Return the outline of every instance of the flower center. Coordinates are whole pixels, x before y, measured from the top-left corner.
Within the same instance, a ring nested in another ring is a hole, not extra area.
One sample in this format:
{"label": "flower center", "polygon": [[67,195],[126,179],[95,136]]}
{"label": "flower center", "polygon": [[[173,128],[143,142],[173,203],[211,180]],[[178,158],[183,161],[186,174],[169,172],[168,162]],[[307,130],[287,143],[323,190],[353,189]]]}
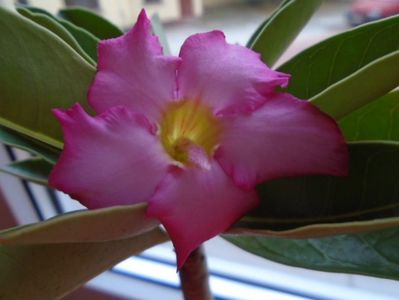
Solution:
{"label": "flower center", "polygon": [[175,160],[184,164],[189,164],[191,160],[190,153],[190,147],[200,148],[209,157],[211,157],[218,143],[221,129],[219,122],[210,109],[202,104],[192,101],[185,100],[177,103],[170,103],[165,111],[160,125],[161,131],[161,141],[168,154]]}

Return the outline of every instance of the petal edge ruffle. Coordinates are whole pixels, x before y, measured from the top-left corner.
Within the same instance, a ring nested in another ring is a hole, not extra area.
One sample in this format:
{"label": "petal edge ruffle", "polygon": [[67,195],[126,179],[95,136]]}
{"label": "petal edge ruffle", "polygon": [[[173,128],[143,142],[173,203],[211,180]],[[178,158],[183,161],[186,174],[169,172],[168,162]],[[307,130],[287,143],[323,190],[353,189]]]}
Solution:
{"label": "petal edge ruffle", "polygon": [[272,91],[278,86],[286,87],[290,75],[271,70],[261,60],[259,54],[243,46],[228,44],[223,33],[218,30],[205,33],[192,35],[183,43],[179,56],[183,59],[178,69],[179,98],[202,101],[212,108],[216,114],[252,111],[264,103],[265,99],[263,95]]}
{"label": "petal edge ruffle", "polygon": [[269,95],[267,103],[251,114],[226,116],[220,119],[224,126],[224,134],[221,141],[221,145],[216,154],[217,159],[228,174],[234,178],[236,184],[244,188],[251,188],[256,184],[264,181],[283,177],[309,175],[335,175],[340,176],[347,175],[348,169],[348,151],[346,143],[335,120],[319,110],[310,103],[296,98],[291,95],[282,93]]}
{"label": "petal edge ruffle", "polygon": [[49,180],[50,185],[70,195],[88,208],[99,208],[117,205],[132,204],[147,201],[166,172],[168,167],[171,162],[154,133],[155,128],[143,115],[132,112],[123,107],[114,107],[95,117],[88,116],[80,105],[76,104],[71,109],[64,111],[58,109],[53,111],[63,126],[65,145],[60,158],[50,175]]}
{"label": "petal edge ruffle", "polygon": [[245,191],[237,187],[230,178],[226,175],[217,162],[212,160],[209,169],[194,168],[184,169],[175,168],[165,177],[150,200],[146,215],[159,219],[168,231],[177,253],[178,269],[182,267],[189,254],[202,243],[229,228],[233,223],[258,204],[258,198],[254,190]]}
{"label": "petal edge ruffle", "polygon": [[100,113],[111,107],[121,105],[139,113],[142,113],[153,121],[158,119],[163,107],[167,102],[175,99],[177,91],[176,80],[176,70],[181,58],[170,56],[164,56],[158,37],[153,35],[151,29],[151,23],[144,10],[142,10],[134,27],[128,32],[120,37],[101,41],[98,46],[99,58],[96,76],[89,90],[88,96],[89,102],[96,112]]}

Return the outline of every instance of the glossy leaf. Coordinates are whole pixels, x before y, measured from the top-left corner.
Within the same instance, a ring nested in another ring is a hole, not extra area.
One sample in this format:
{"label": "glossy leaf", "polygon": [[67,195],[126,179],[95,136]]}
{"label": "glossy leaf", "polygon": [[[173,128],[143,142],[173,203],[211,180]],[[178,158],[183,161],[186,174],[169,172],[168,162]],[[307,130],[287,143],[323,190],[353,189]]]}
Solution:
{"label": "glossy leaf", "polygon": [[270,19],[276,15],[285,5],[291,1],[292,0],[283,0],[279,3],[281,4],[273,11],[271,15],[262,22],[257,28],[251,36],[246,45],[247,48],[251,48],[251,47],[256,39],[257,39],[265,26],[269,21],[270,23]]}
{"label": "glossy leaf", "polygon": [[324,91],[310,99],[311,103],[316,106],[333,117],[338,120],[352,112],[388,93],[399,85],[399,51],[394,52],[382,57],[364,67],[348,77],[330,86]]}
{"label": "glossy leaf", "polygon": [[48,177],[53,166],[53,165],[46,161],[40,158],[30,158],[24,160],[13,162],[3,166],[0,166],[0,171],[16,176],[20,178],[34,182],[39,184],[48,185]]}
{"label": "glossy leaf", "polygon": [[386,229],[362,233],[343,235],[313,239],[293,239],[271,238],[256,236],[225,236],[228,240],[243,249],[247,251],[268,259],[281,263],[293,266],[324,271],[333,272],[352,273],[387,278],[399,280],[399,254],[398,250],[399,244],[399,228]]}
{"label": "glossy leaf", "polygon": [[119,262],[148,248],[166,241],[168,236],[158,228],[156,228],[139,235],[126,239],[105,242],[87,243],[58,243],[20,246],[6,245],[0,246],[0,299],[28,299],[32,300],[59,299],[64,295],[80,286],[93,277],[108,269]]}
{"label": "glossy leaf", "polygon": [[250,47],[251,48],[262,55],[262,59],[267,65],[272,66],[288,47],[300,32],[320,5],[322,1],[320,0],[309,0],[305,1],[299,0],[292,0],[280,6],[280,7],[268,20],[264,25]]}
{"label": "glossy leaf", "polygon": [[52,147],[46,144],[40,142],[22,134],[15,132],[4,127],[0,125],[0,142],[13,147],[28,151],[44,159],[50,163],[55,163],[58,159],[60,152],[60,150]]}
{"label": "glossy leaf", "polygon": [[340,126],[348,141],[382,140],[399,142],[399,91],[394,91],[350,114],[340,121]]}
{"label": "glossy leaf", "polygon": [[[399,31],[399,16],[396,16],[360,26],[329,38],[305,50],[294,57],[280,67],[279,70],[288,73],[292,75],[287,91],[303,99],[310,99],[324,90],[328,87],[342,80],[372,62],[380,58],[398,50],[399,46],[399,36],[393,33]],[[385,74],[379,81],[385,80],[385,76],[394,76],[394,74]],[[366,80],[367,84],[363,83],[365,88],[370,81]],[[354,98],[344,99],[349,102]]]}
{"label": "glossy leaf", "polygon": [[124,239],[141,234],[158,226],[159,222],[154,219],[150,219],[145,217],[146,204],[138,204],[127,206],[118,206],[110,208],[91,210],[84,210],[61,215],[42,222],[29,225],[12,228],[4,231],[0,231],[0,244],[9,245],[49,244],[97,242]]}
{"label": "glossy leaf", "polygon": [[399,225],[399,143],[352,143],[350,147],[350,172],[348,177],[318,176],[296,177],[269,181],[259,185],[257,189],[262,201],[260,206],[237,223],[235,232],[296,237],[311,237],[369,230],[376,228],[385,228]]}
{"label": "glossy leaf", "polygon": [[58,123],[51,113],[51,108],[62,107],[66,108],[72,106],[74,102],[79,102],[89,110],[86,100],[87,90],[95,73],[95,69],[62,40],[57,36],[48,30],[10,10],[0,8],[0,82],[1,96],[0,125],[14,130],[56,147],[62,147],[62,133]]}
{"label": "glossy leaf", "polygon": [[95,63],[86,53],[80,46],[73,36],[54,18],[49,17],[47,14],[37,12],[35,13],[25,8],[21,7],[17,9],[20,14],[28,18],[38,24],[46,28],[51,31],[58,36],[63,40],[92,65],[95,65]]}
{"label": "glossy leaf", "polygon": [[83,28],[101,40],[104,39],[108,39],[118,37],[124,33],[115,25],[106,19],[92,11],[79,7],[72,7],[70,8],[66,8],[59,11],[59,16],[68,21],[74,24],[79,27]]}
{"label": "glossy leaf", "polygon": [[27,5],[21,5],[23,6],[18,6],[17,9],[22,8],[26,9],[32,12],[33,13],[43,14],[51,18],[56,19],[55,16],[46,10],[38,7]]}
{"label": "glossy leaf", "polygon": [[99,39],[92,34],[86,30],[68,21],[60,19],[57,19],[60,24],[67,30],[71,33],[71,34],[76,40],[85,52],[96,62],[97,62],[98,57],[97,56],[97,47],[99,40]]}
{"label": "glossy leaf", "polygon": [[76,41],[85,52],[91,59],[92,61],[97,62],[97,46],[99,39],[90,32],[85,29],[74,24],[64,19],[58,18],[43,9],[31,6],[23,6],[30,11],[41,15],[45,15],[51,18],[57,22],[61,25],[73,36]]}

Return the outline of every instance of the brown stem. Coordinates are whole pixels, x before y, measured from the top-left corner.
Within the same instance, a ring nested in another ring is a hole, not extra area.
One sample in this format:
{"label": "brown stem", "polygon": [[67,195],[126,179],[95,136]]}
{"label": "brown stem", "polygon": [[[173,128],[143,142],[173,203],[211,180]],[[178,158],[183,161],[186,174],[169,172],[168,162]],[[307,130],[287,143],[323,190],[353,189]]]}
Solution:
{"label": "brown stem", "polygon": [[182,268],[179,273],[183,294],[185,300],[212,300],[213,298],[210,291],[209,284],[209,278],[204,248],[201,246],[192,252]]}

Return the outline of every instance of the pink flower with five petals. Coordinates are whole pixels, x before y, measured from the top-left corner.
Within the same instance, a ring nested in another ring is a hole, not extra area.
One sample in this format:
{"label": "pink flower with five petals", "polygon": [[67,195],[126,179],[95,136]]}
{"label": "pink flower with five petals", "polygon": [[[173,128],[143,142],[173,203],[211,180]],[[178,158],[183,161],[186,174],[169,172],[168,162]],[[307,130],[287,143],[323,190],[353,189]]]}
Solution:
{"label": "pink flower with five petals", "polygon": [[256,207],[259,201],[254,188],[258,182],[288,176],[318,174],[345,175],[347,171],[348,157],[347,147],[335,121],[308,103],[285,93],[276,93],[275,88],[288,85],[289,75],[270,70],[260,59],[260,55],[242,46],[227,44],[223,32],[215,31],[191,36],[184,43],[178,57],[164,56],[158,38],[152,35],[150,22],[143,10],[135,26],[123,36],[100,42],[98,70],[89,92],[88,98],[97,115],[92,117],[78,104],[67,110],[54,109],[54,113],[61,123],[64,133],[65,146],[60,159],[51,173],[49,182],[54,187],[69,194],[89,208],[100,208],[148,201],[147,216],[158,219],[166,228],[176,249],[179,269],[191,252],[203,242],[224,231],[247,212]]}

